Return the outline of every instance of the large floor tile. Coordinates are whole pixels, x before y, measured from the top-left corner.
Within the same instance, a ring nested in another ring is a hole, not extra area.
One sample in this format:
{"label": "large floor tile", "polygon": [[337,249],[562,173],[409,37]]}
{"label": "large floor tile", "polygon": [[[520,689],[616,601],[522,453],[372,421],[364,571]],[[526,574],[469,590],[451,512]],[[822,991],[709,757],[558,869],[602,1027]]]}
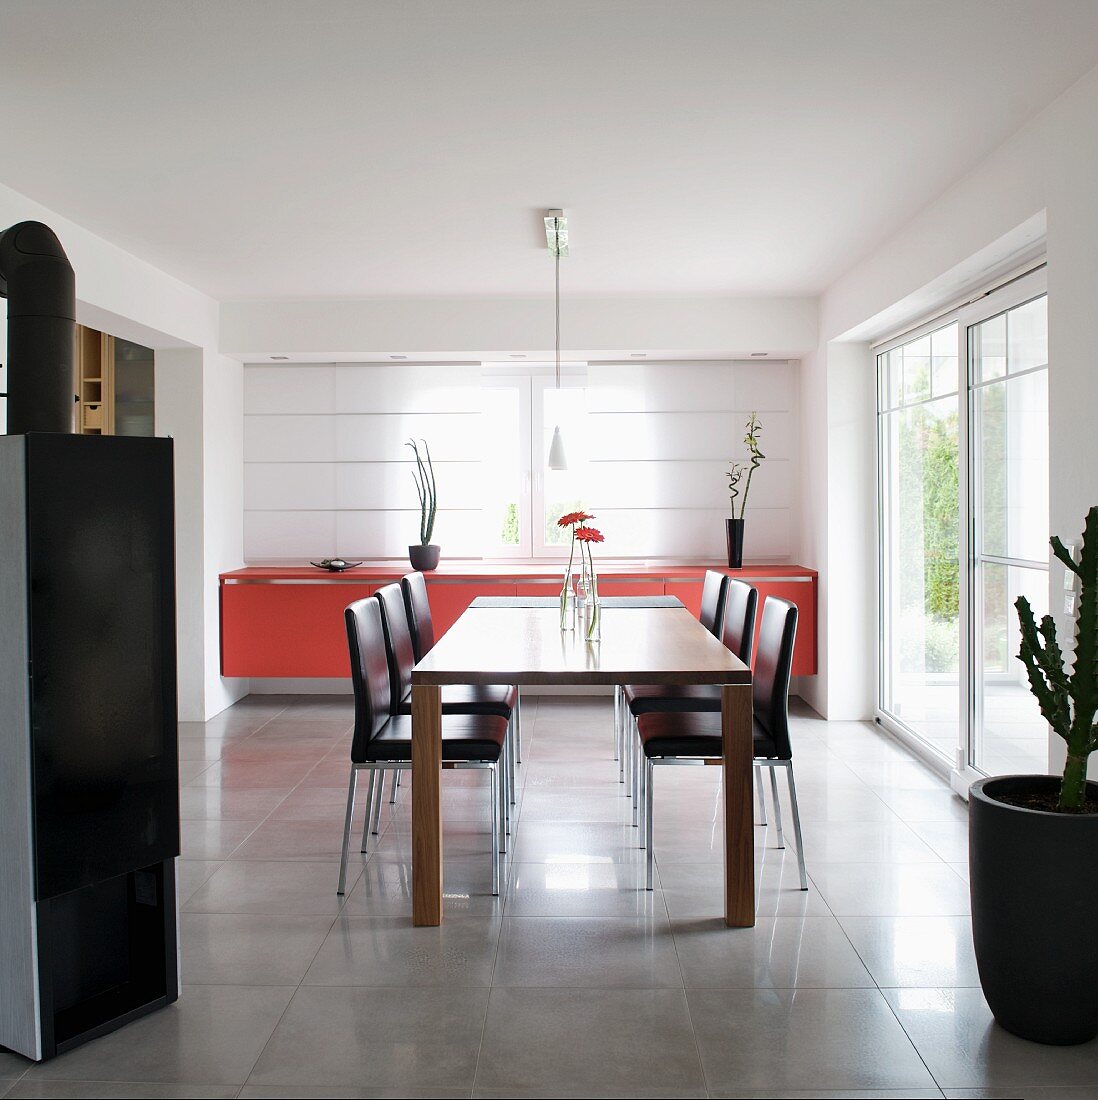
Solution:
{"label": "large floor tile", "polygon": [[470,1089],[473,1085],[489,990],[432,988],[302,987],[297,991],[247,1083],[258,1085],[273,1085],[425,1088],[433,1086]]}
{"label": "large floor tile", "polygon": [[30,1100],[34,1098],[74,1098],[78,1100],[144,1100],[169,1100],[176,1097],[185,1100],[216,1100],[238,1096],[238,1085],[165,1084],[124,1082],[90,1082],[36,1080],[23,1080],[6,1093],[0,1091],[0,1096],[10,1097],[14,1100]]}
{"label": "large floor tile", "polygon": [[201,860],[223,860],[229,857],[255,829],[258,823],[254,821],[224,820],[215,819],[211,820],[184,820],[180,822],[182,858]]}
{"label": "large floor tile", "polygon": [[393,917],[341,917],[330,930],[304,979],[305,985],[322,985],[488,987],[491,983],[499,936],[499,920],[475,917],[447,919],[440,927],[413,927],[407,914]]}
{"label": "large floor tile", "polygon": [[256,914],[197,913],[187,912],[179,917],[183,985],[296,985],[302,980],[331,926],[330,917],[275,916]]}
{"label": "large floor tile", "polygon": [[892,916],[963,915],[969,913],[969,893],[966,885],[945,863],[932,864],[889,864],[837,863],[810,865],[810,876],[831,910],[838,916]]}
{"label": "large floor tile", "polygon": [[624,917],[667,913],[662,890],[647,891],[645,869],[640,864],[604,863],[516,863],[510,865],[506,898],[507,916],[551,916]]}
{"label": "large floor tile", "polygon": [[872,989],[799,989],[795,990],[692,990],[688,993],[691,1016],[710,1089],[752,1088],[783,1089],[934,1088],[935,1082],[879,991]]}
{"label": "large floor tile", "polygon": [[259,822],[274,810],[287,797],[285,788],[235,790],[216,787],[186,786],[180,790],[180,815],[182,820],[234,820]]}
{"label": "large floor tile", "polygon": [[842,988],[873,987],[873,980],[837,921],[832,916],[809,917],[760,917],[753,928],[728,929],[720,918],[672,921],[672,930],[686,988]]}
{"label": "large floor tile", "polygon": [[[668,911],[672,918],[716,918],[724,915],[724,886],[722,865],[718,863],[667,863],[657,859],[657,868]],[[807,892],[800,889],[796,858],[791,848],[784,853],[768,853],[765,861],[756,860],[756,910],[758,916],[828,916],[831,912],[811,880]]]}
{"label": "large floor tile", "polygon": [[980,989],[891,989],[884,992],[904,1028],[943,1089],[995,1086],[1015,1089],[1028,1097],[1029,1086],[1083,1086],[1093,1088],[1098,1080],[1098,1041],[1071,1047],[1047,1046],[1018,1038],[996,1025]]}
{"label": "large floor tile", "polygon": [[[353,890],[348,894],[344,913],[355,916],[397,916],[409,919],[412,911],[411,867],[409,863],[394,861],[377,861],[369,859]],[[497,898],[491,894],[492,876],[489,860],[478,857],[471,859],[451,859],[444,862],[443,911],[446,915],[470,915],[487,916],[503,912],[503,894]]]}
{"label": "large floor tile", "polygon": [[681,987],[682,982],[674,942],[666,916],[627,918],[505,917],[501,931],[493,985],[531,987],[660,988]]}
{"label": "large floor tile", "polygon": [[643,851],[636,847],[636,831],[628,823],[527,821],[522,820],[513,848],[515,862],[590,863],[635,863],[643,860]]}
{"label": "large floor tile", "polygon": [[38,1080],[150,1082],[209,1084],[243,1084],[293,996],[292,987],[189,986],[175,1004],[28,1071],[27,1083]]}
{"label": "large floor tile", "polygon": [[210,860],[176,859],[176,901],[181,908],[223,863],[220,861]]}
{"label": "large floor tile", "polygon": [[968,916],[862,917],[844,916],[837,919],[878,986],[887,987],[978,986],[979,981],[972,945],[971,924]]}
{"label": "large floor tile", "polygon": [[869,822],[810,822],[803,824],[806,861],[813,867],[823,863],[940,863],[940,856],[908,826],[899,820]]}
{"label": "large floor tile", "polygon": [[[238,860],[224,863],[192,893],[183,908],[186,912],[306,916],[323,915],[336,916],[344,901],[336,893],[339,866],[337,862],[263,861]],[[361,862],[353,862],[348,869],[348,889],[352,889],[362,868]]]}
{"label": "large floor tile", "polygon": [[557,1095],[567,1089],[582,1089],[587,1097],[615,1089],[632,1091],[639,1088],[695,1088],[705,1085],[683,991],[670,989],[617,990],[496,988],[492,990],[476,1082],[478,1088],[543,1089]]}

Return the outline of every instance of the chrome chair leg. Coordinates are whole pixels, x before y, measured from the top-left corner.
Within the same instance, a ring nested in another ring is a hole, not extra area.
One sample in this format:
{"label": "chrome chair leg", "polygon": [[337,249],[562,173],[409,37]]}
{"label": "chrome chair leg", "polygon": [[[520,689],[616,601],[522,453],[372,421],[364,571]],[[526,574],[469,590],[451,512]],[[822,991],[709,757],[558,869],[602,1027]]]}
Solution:
{"label": "chrome chair leg", "polygon": [[619,783],[625,784],[625,779],[627,760],[629,731],[632,720],[630,709],[626,707],[623,699],[622,703],[621,720],[617,760],[619,764]]}
{"label": "chrome chair leg", "polygon": [[638,731],[635,727],[631,739],[631,747],[633,764],[632,773],[632,795],[633,799],[632,814],[632,827],[638,827],[640,822],[640,802],[642,789],[641,770],[644,758],[641,749],[641,744]]}
{"label": "chrome chair leg", "polygon": [[398,788],[403,769],[398,769],[393,774],[391,779],[389,803],[392,805],[396,803],[397,788]]}
{"label": "chrome chair leg", "polygon": [[791,807],[798,860],[801,890],[808,890],[808,884],[806,871],[798,803],[791,761],[786,768],[788,785],[791,803]]}
{"label": "chrome chair leg", "polygon": [[493,794],[497,801],[497,810],[494,814],[498,813],[499,827],[495,845],[497,863],[507,850],[507,837],[510,831],[508,814],[509,806],[507,801],[506,778],[506,771],[501,756],[496,771],[496,781]]}
{"label": "chrome chair leg", "polygon": [[[509,752],[506,752],[507,764],[509,772],[510,803],[513,807],[516,803],[516,741],[514,736],[508,739],[510,740]],[[515,719],[514,712],[512,712],[512,734],[514,731],[514,725]]]}
{"label": "chrome chair leg", "polygon": [[363,854],[367,853],[369,836],[373,813],[373,807],[375,791],[375,785],[378,773],[372,767],[369,771],[369,781],[367,790],[366,809],[364,817],[362,840],[360,849]]}
{"label": "chrome chair leg", "polygon": [[758,798],[759,816],[760,817],[759,824],[764,827],[767,826],[767,820],[764,789],[762,774],[762,769],[756,766],[754,769],[756,786]]}
{"label": "chrome chair leg", "polygon": [[782,821],[781,810],[780,806],[776,773],[774,767],[769,767],[773,800],[773,806],[777,832],[778,842],[777,846],[780,850],[785,848]]}
{"label": "chrome chair leg", "polygon": [[653,834],[653,810],[654,796],[653,789],[654,763],[645,758],[644,764],[646,772],[645,785],[645,798],[646,802],[645,815],[646,874],[646,890],[652,891],[654,887],[654,857]]}
{"label": "chrome chair leg", "polygon": [[379,770],[377,774],[378,776],[378,783],[377,796],[374,801],[373,810],[373,822],[371,830],[372,834],[376,836],[379,835],[381,810],[384,797],[386,774],[386,770]]}
{"label": "chrome chair leg", "polygon": [[622,690],[620,686],[614,686],[614,761],[620,760],[620,754],[622,719],[621,713],[622,707]]}
{"label": "chrome chair leg", "polygon": [[640,809],[639,836],[639,848],[647,848],[648,822],[649,809],[648,804],[648,794],[649,762],[643,754],[643,746],[641,746],[639,777],[640,788],[637,799]]}
{"label": "chrome chair leg", "polygon": [[521,726],[521,688],[516,684],[516,699],[513,718],[514,722],[516,757],[517,762],[520,766],[522,762],[521,747],[522,743]]}
{"label": "chrome chair leg", "polygon": [[492,888],[493,896],[498,896],[500,891],[500,866],[499,851],[500,817],[499,813],[500,807],[499,788],[500,780],[500,769],[497,763],[491,767],[492,821],[492,855],[493,865]]}
{"label": "chrome chair leg", "polygon": [[337,889],[337,895],[341,896],[345,894],[350,838],[356,793],[358,773],[358,769],[352,766],[350,776],[341,854],[341,859]]}

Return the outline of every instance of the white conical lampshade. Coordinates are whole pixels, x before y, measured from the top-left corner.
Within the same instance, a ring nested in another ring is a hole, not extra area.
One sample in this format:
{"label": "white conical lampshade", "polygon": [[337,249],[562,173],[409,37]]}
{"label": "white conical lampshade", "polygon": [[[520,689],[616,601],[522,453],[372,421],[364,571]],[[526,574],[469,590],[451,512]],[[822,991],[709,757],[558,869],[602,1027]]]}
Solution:
{"label": "white conical lampshade", "polygon": [[568,468],[561,432],[559,426],[555,426],[548,457],[548,469],[562,471]]}

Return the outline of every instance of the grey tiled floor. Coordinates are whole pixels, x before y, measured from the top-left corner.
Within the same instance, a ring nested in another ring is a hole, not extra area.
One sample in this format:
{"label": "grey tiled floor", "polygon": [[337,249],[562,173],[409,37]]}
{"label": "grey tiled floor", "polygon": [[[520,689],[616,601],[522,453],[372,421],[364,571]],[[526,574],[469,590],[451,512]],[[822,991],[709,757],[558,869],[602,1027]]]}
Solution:
{"label": "grey tiled floor", "polygon": [[937,779],[867,724],[822,722],[801,706],[795,719],[795,751],[811,889],[799,891],[794,852],[777,850],[774,826],[755,828],[759,921],[752,930],[722,927],[718,777],[715,769],[662,769],[656,783],[657,890],[643,891],[643,861],[612,755],[611,707],[601,699],[526,699],[517,813],[503,897],[491,897],[486,776],[448,772],[444,778],[446,923],[437,930],[410,927],[409,789],[382,818],[382,834],[368,857],[355,856],[345,903],[335,892],[352,711],[347,699],[251,697],[209,722],[181,728],[183,849],[179,870],[184,991],[177,1005],[39,1067],[0,1053],[0,1096],[1028,1096],[1038,1100],[1098,1098],[1098,1045],[1049,1049],[1015,1039],[994,1026],[980,992],[970,945],[965,858],[966,807]]}

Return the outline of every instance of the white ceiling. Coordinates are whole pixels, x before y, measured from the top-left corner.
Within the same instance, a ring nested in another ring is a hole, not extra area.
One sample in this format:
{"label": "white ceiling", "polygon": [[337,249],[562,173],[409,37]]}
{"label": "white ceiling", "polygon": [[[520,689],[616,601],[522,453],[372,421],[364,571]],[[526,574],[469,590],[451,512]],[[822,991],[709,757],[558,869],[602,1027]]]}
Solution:
{"label": "white ceiling", "polygon": [[0,12],[0,180],[218,298],[526,295],[552,292],[552,270],[540,222],[543,207],[564,206],[571,220],[573,253],[561,266],[567,295],[796,295],[817,293],[1098,61],[1098,4],[1093,0],[643,0],[386,2],[311,0],[80,0],[4,0]]}

